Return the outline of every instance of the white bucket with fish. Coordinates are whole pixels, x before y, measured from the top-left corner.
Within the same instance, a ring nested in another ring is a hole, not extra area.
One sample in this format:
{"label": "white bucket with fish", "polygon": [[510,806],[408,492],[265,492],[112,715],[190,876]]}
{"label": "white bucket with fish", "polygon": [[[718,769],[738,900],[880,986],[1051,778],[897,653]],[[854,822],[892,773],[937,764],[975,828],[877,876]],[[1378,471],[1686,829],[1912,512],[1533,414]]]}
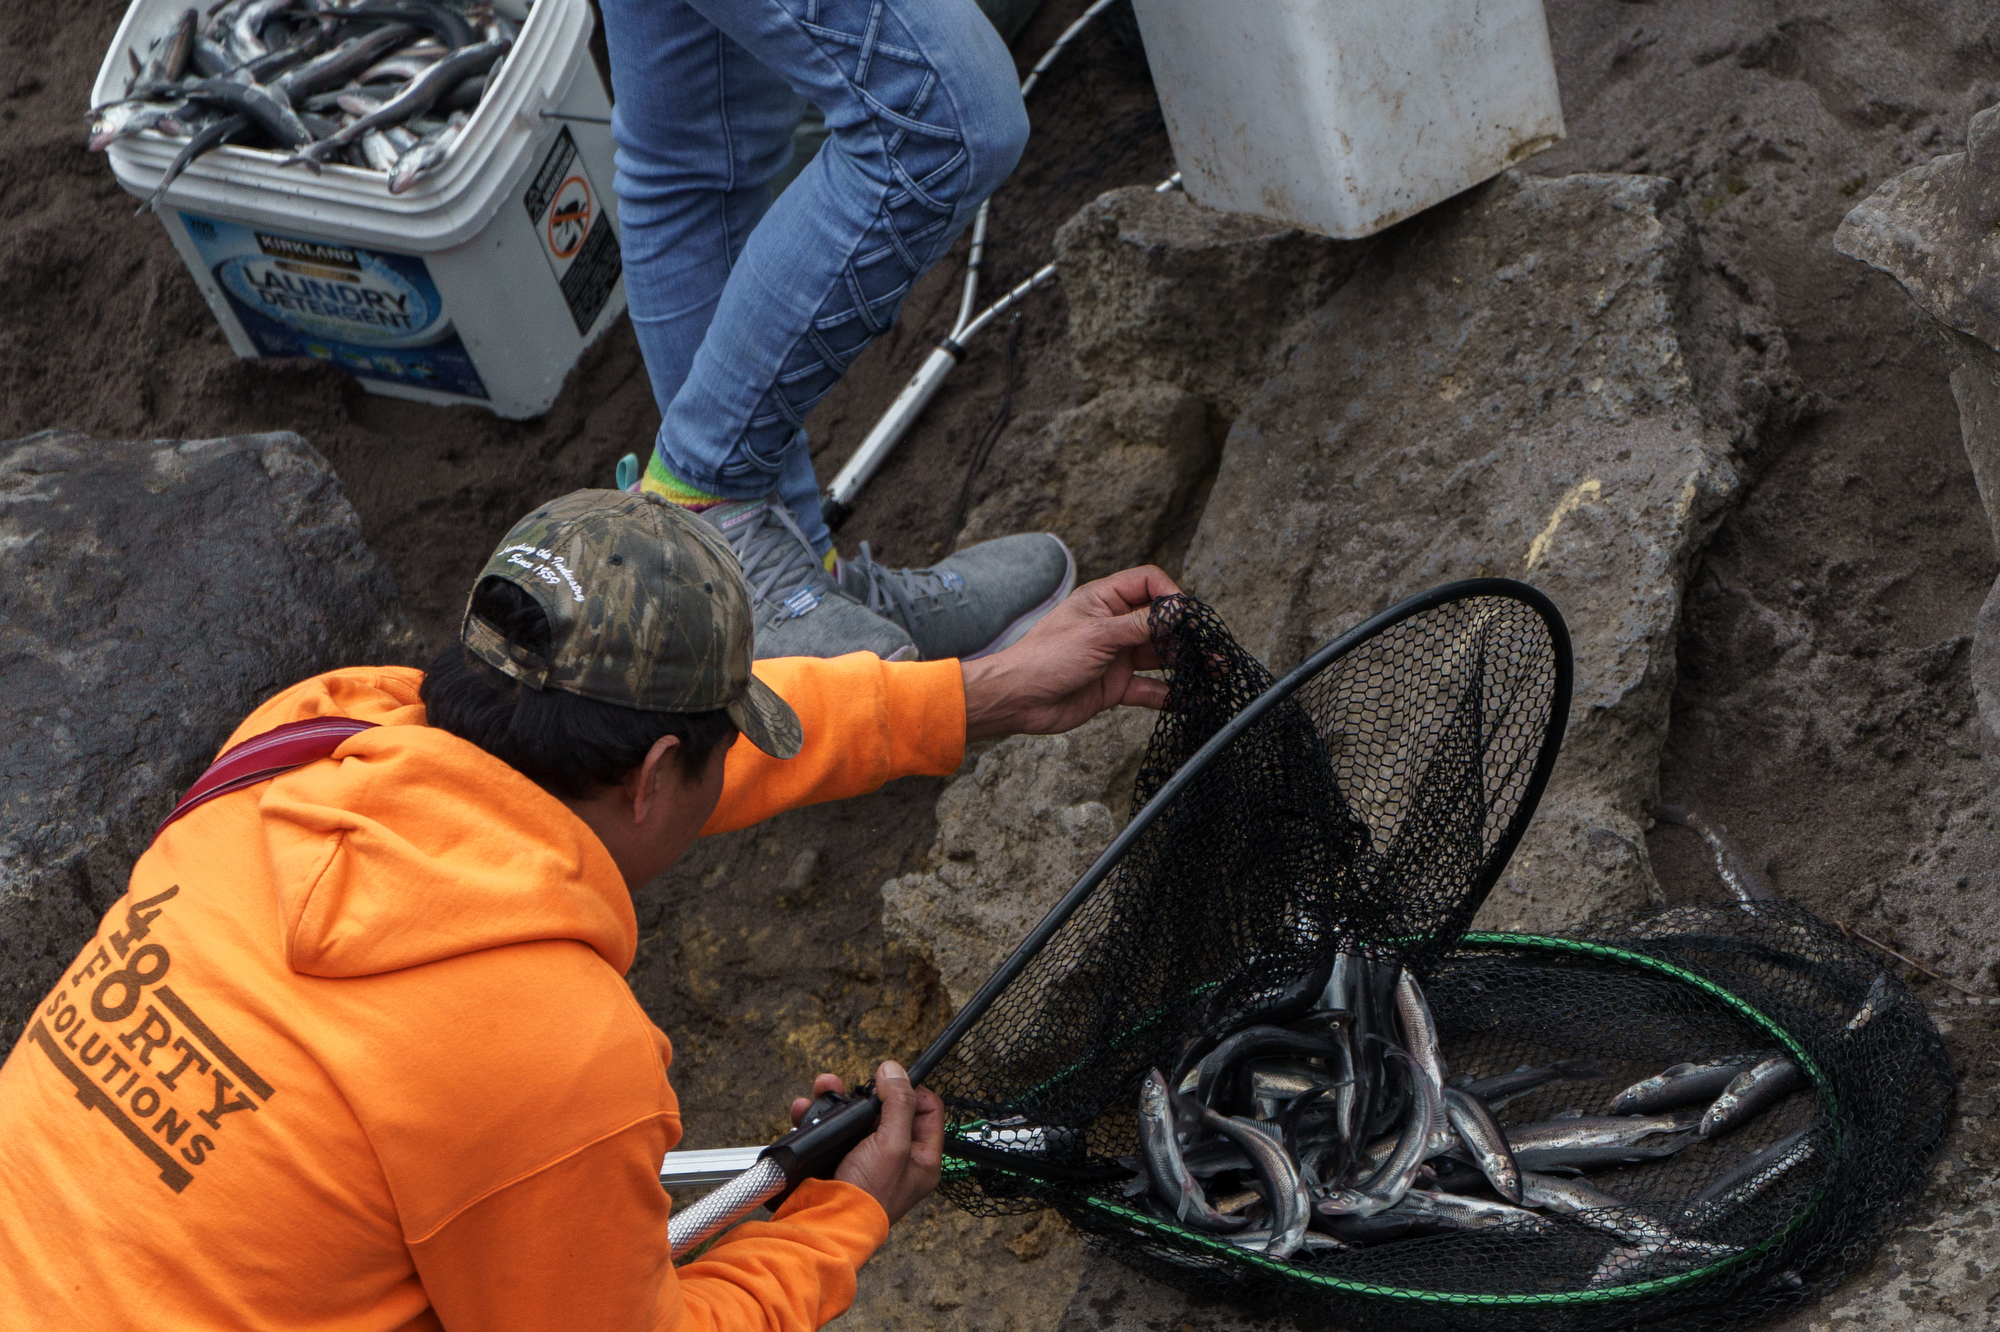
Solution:
{"label": "white bucket with fish", "polygon": [[1561,108],[1542,0],[1431,0],[1393,5],[1373,0],[1133,0],[1179,171],[1190,197],[1208,207],[1269,217],[1337,237],[1368,236],[1480,182],[1562,139]]}
{"label": "white bucket with fish", "polygon": [[[588,0],[538,0],[444,163],[401,195],[388,193],[385,175],[334,162],[318,173],[282,164],[287,153],[226,145],[199,158],[168,188],[157,213],[237,354],[245,358],[309,356],[341,366],[371,392],[440,404],[473,403],[518,420],[549,409],[574,363],[625,306],[613,195],[609,99],[587,49],[593,21]],[[123,97],[131,62],[188,7],[188,0],[133,0],[91,91],[93,108]],[[111,144],[107,152],[119,185],[139,199],[152,195],[184,141],[148,130]]]}

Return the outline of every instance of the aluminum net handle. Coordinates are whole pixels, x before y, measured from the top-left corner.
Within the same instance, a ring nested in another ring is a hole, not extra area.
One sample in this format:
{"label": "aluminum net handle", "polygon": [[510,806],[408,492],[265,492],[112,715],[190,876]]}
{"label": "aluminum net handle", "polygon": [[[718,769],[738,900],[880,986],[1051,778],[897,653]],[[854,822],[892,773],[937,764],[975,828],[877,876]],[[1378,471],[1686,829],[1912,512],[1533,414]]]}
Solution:
{"label": "aluminum net handle", "polygon": [[669,1221],[669,1241],[671,1257],[678,1258],[730,1227],[783,1190],[788,1185],[784,1171],[774,1160],[766,1158],[684,1209],[676,1209]]}

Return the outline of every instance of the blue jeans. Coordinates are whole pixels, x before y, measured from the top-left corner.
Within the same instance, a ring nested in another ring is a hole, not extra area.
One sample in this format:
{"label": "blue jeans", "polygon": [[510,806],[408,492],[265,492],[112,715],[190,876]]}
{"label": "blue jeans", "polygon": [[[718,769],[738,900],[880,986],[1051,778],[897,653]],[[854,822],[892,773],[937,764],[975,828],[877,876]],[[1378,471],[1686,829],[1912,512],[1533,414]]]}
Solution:
{"label": "blue jeans", "polygon": [[[1017,162],[1029,127],[1006,45],[972,0],[601,0],[612,68],[621,247],[630,313],[663,419],[655,447],[672,474],[693,486],[734,499],[780,493],[822,553],[829,544],[802,422],[864,348],[891,325],[913,282],[943,254]],[[769,182],[789,161],[792,131],[807,99],[824,111],[831,138],[775,204]]]}

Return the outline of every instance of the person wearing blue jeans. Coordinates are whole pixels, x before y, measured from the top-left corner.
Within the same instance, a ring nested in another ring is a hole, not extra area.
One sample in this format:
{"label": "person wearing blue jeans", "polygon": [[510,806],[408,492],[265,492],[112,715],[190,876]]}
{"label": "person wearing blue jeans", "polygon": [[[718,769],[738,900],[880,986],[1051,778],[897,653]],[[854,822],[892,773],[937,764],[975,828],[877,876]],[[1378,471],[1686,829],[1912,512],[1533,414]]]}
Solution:
{"label": "person wearing blue jeans", "polygon": [[[973,0],[601,0],[612,70],[619,215],[629,309],[663,420],[640,486],[702,513],[731,543],[752,586],[759,657],[873,651],[886,658],[976,656],[1011,643],[1074,585],[1074,561],[1058,538],[1036,533],[981,544],[923,570],[884,569],[863,545],[858,560],[838,559],[823,519],[803,421],[867,345],[890,327],[914,282],[943,255],[1019,159],[1029,128],[1008,48]],[[793,131],[808,100],[823,111],[830,139],[775,203],[770,181],[789,163]]]}

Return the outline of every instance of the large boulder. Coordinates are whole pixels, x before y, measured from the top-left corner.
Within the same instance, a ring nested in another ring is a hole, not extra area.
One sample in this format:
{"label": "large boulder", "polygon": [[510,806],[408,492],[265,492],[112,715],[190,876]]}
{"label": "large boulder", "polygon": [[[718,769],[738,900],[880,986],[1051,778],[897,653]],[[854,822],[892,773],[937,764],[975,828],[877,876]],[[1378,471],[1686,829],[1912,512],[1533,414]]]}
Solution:
{"label": "large boulder", "polygon": [[1273,221],[1199,207],[1183,193],[1136,186],[1108,192],[1080,210],[1057,234],[1055,251],[1068,301],[1074,371],[1087,388],[1098,390],[1150,382],[1170,384],[1213,404],[1226,417],[1233,417],[1289,343],[1292,325],[1318,308],[1351,274],[1370,243],[1333,240]]}
{"label": "large boulder", "polygon": [[970,513],[959,540],[960,548],[1017,531],[1050,531],[1065,539],[1075,555],[1080,581],[1167,557],[1163,548],[1186,522],[1202,483],[1212,476],[1221,441],[1210,427],[1207,403],[1184,390],[1151,381],[1132,386],[1108,389],[1085,404],[1061,413],[1030,438],[1009,472],[1025,479],[997,489]]}
{"label": "large boulder", "polygon": [[1128,817],[1134,777],[1151,727],[1152,713],[1122,708],[1101,716],[1065,736],[1011,737],[984,753],[969,774],[954,780],[937,803],[938,832],[925,869],[885,883],[883,923],[888,934],[933,962],[954,1008],[962,1007],[998,965],[1103,850]]}
{"label": "large boulder", "polygon": [[1564,750],[1535,822],[1485,909],[1484,922],[1506,928],[1565,929],[1658,900],[1644,840],[1675,675],[1676,627],[1687,570],[1740,485],[1736,444],[1749,446],[1776,398],[1798,397],[1774,332],[1746,353],[1740,330],[1769,322],[1707,272],[1671,182],[1650,177],[1586,175],[1555,179],[1505,175],[1387,234],[1312,321],[1307,336],[1236,420],[1184,569],[1188,588],[1212,603],[1247,647],[1280,672],[1347,627],[1411,594],[1457,578],[1503,574],[1539,585],[1563,610],[1575,645],[1577,685]]}
{"label": "large boulder", "polygon": [[961,529],[960,547],[1023,529],[1054,532],[1071,544],[1083,579],[1148,562],[1174,566],[1191,535],[1230,420],[1279,362],[1296,326],[1348,278],[1368,243],[1336,241],[1268,220],[1201,208],[1182,193],[1137,186],[1106,193],[1079,211],[1058,233],[1056,251],[1067,296],[1073,371],[1090,398],[1031,433],[1006,442],[992,473],[1009,479],[988,489]]}
{"label": "large boulder", "polygon": [[269,434],[200,441],[107,442],[51,430],[0,446],[0,543],[7,576],[0,594],[0,730],[5,776],[0,785],[0,1029],[12,1039],[31,1007],[124,890],[131,865],[179,794],[198,776],[242,717],[272,692],[317,672],[357,663],[416,663],[420,647],[404,620],[392,577],[362,540],[359,521],[326,462],[295,434]]}
{"label": "large boulder", "polygon": [[[1975,114],[1968,126],[1966,152],[1940,156],[1893,177],[1847,214],[1834,236],[1835,249],[1894,277],[1917,305],[1926,331],[1942,350],[1959,413],[1962,439],[1996,545],[2000,547],[2000,251],[1993,238],[2000,221],[2000,105]],[[1979,615],[1969,666],[1988,753],[2000,753],[2000,581],[1996,581]]]}

